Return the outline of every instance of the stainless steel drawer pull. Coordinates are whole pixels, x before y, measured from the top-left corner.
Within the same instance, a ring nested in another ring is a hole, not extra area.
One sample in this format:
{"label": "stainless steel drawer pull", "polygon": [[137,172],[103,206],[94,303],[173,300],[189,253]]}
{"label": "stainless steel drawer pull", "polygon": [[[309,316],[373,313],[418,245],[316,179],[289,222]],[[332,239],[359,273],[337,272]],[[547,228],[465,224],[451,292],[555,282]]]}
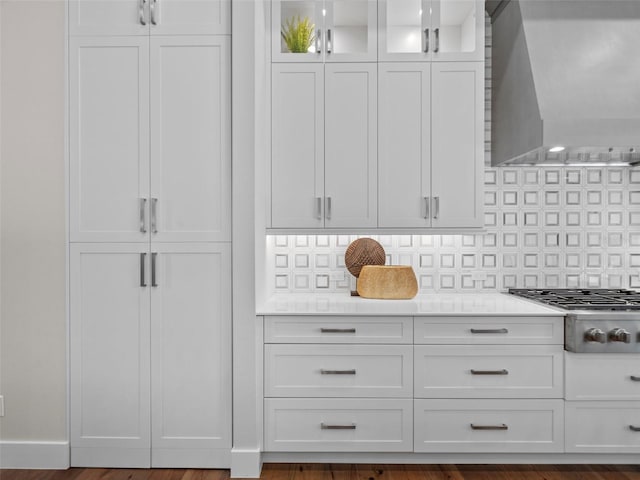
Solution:
{"label": "stainless steel drawer pull", "polygon": [[316,34],[315,45],[317,55],[322,53],[321,45],[321,41],[322,31],[319,29],[318,29]]}
{"label": "stainless steel drawer pull", "polygon": [[156,198],[152,198],[151,201],[151,230],[153,234],[157,234],[158,233],[157,226],[157,209],[158,199]]}
{"label": "stainless steel drawer pull", "polygon": [[440,30],[441,29],[437,28],[435,30],[435,36],[436,42],[434,50],[435,54],[436,53],[440,51]]}
{"label": "stainless steel drawer pull", "polygon": [[357,374],[355,369],[345,370],[331,370],[321,369],[320,372],[323,375],[353,375]]}
{"label": "stainless steel drawer pull", "polygon": [[477,329],[471,328],[470,331],[473,334],[506,334],[509,332],[508,329],[504,328],[496,329]]}
{"label": "stainless steel drawer pull", "polygon": [[633,425],[629,425],[629,429],[635,432],[640,432],[640,427],[637,427]]}
{"label": "stainless steel drawer pull", "polygon": [[355,430],[356,428],[356,424],[340,425],[336,425],[321,423],[321,429],[326,430]]}
{"label": "stainless steel drawer pull", "polygon": [[139,5],[139,23],[144,26],[146,26],[145,13],[146,0],[140,0]]}
{"label": "stainless steel drawer pull", "polygon": [[327,220],[331,220],[331,216],[332,210],[331,212],[332,206],[332,201],[331,197],[326,197],[325,202],[325,217]]}
{"label": "stainless steel drawer pull", "polygon": [[477,370],[471,369],[470,371],[472,375],[508,375],[509,371],[505,369],[499,370]]}
{"label": "stainless steel drawer pull", "polygon": [[316,197],[316,217],[317,219],[322,220],[322,197]]}
{"label": "stainless steel drawer pull", "polygon": [[424,30],[424,32],[425,42],[423,51],[424,53],[428,53],[429,51],[429,30],[428,28]]}
{"label": "stainless steel drawer pull", "polygon": [[476,425],[472,423],[473,424],[470,424],[472,430],[508,430],[508,426],[506,424],[496,425]]}
{"label": "stainless steel drawer pull", "polygon": [[151,22],[153,25],[157,25],[157,11],[156,13],[157,7],[157,0],[151,0],[150,7],[151,18]]}
{"label": "stainless steel drawer pull", "polygon": [[326,50],[327,54],[331,54],[332,52],[332,34],[331,29],[327,29],[326,40]]}
{"label": "stainless steel drawer pull", "polygon": [[356,333],[356,328],[322,328],[320,329],[321,333]]}
{"label": "stainless steel drawer pull", "polygon": [[429,217],[430,212],[429,211],[429,203],[430,205],[429,198],[427,197],[423,197],[424,203],[424,214],[423,218],[426,219],[430,218]]}
{"label": "stainless steel drawer pull", "polygon": [[632,375],[630,377],[631,380],[636,382],[640,382],[640,376],[636,376]]}

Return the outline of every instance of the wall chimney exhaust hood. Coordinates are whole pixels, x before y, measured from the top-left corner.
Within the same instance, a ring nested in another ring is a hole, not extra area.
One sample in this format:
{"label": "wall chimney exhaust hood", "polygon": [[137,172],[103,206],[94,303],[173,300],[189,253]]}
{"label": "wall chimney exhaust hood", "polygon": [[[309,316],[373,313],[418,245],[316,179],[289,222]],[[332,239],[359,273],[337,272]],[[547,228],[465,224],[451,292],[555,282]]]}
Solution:
{"label": "wall chimney exhaust hood", "polygon": [[486,2],[486,9],[492,17],[492,165],[545,164],[640,164],[640,0],[503,0]]}

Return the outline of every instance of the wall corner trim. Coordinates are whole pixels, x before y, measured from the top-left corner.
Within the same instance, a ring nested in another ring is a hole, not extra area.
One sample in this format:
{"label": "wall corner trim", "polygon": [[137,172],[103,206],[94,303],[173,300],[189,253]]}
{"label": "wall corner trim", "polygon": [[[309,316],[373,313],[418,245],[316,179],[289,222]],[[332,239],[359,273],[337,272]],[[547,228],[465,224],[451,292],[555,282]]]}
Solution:
{"label": "wall corner trim", "polygon": [[258,449],[253,450],[241,449],[232,449],[231,462],[231,478],[260,478],[263,463],[262,458],[262,452]]}
{"label": "wall corner trim", "polygon": [[42,469],[63,470],[70,468],[70,455],[69,442],[46,442],[24,441],[0,441],[0,469]]}

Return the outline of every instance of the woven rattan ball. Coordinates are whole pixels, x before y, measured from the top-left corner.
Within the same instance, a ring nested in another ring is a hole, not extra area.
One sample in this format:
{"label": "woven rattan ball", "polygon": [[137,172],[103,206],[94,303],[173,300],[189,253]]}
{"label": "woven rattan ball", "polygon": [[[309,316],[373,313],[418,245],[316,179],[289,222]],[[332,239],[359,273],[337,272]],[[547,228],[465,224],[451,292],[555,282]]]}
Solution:
{"label": "woven rattan ball", "polygon": [[357,278],[360,274],[361,269],[365,265],[384,265],[386,259],[385,252],[381,244],[370,238],[360,238],[350,243],[345,253],[345,264],[349,272]]}

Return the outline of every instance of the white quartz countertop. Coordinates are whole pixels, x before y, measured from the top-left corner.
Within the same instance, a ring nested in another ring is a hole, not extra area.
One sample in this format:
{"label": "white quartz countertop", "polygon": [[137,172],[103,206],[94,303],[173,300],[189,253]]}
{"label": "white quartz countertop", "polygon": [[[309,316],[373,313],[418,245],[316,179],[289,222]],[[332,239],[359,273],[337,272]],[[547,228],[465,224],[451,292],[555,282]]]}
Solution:
{"label": "white quartz countertop", "polygon": [[462,316],[469,315],[520,316],[562,316],[566,312],[511,295],[499,293],[493,294],[431,294],[419,295],[410,300],[377,300],[352,297],[347,293],[342,294],[281,294],[270,297],[264,304],[257,307],[257,315],[365,315],[369,316],[384,315],[413,316]]}

